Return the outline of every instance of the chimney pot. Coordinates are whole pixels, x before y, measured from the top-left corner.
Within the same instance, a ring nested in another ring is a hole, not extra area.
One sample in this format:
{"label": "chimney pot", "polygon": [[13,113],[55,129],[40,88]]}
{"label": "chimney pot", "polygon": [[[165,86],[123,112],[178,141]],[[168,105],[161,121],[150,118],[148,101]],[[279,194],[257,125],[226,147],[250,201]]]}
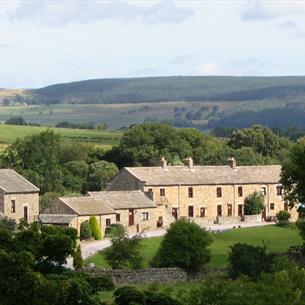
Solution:
{"label": "chimney pot", "polygon": [[163,156],[160,161],[161,166],[164,170],[167,166],[167,162],[165,158]]}
{"label": "chimney pot", "polygon": [[185,166],[190,167],[188,168],[193,168],[193,159],[190,157],[189,157],[184,160],[185,162]]}
{"label": "chimney pot", "polygon": [[234,157],[229,157],[227,161],[228,161],[228,165],[233,169],[236,169],[236,161]]}

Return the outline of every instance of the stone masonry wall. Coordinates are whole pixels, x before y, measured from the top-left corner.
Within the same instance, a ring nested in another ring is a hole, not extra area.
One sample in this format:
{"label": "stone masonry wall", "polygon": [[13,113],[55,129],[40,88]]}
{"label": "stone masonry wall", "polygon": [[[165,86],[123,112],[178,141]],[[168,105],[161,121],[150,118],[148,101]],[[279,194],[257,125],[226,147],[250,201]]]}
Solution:
{"label": "stone masonry wall", "polygon": [[136,283],[144,284],[159,283],[180,282],[184,282],[190,280],[195,280],[203,278],[211,274],[218,274],[226,272],[226,268],[207,269],[195,277],[191,277],[184,271],[178,268],[152,268],[148,269],[128,270],[119,270],[105,269],[90,267],[85,267],[85,271],[92,274],[96,276],[110,276],[116,284],[138,284]]}

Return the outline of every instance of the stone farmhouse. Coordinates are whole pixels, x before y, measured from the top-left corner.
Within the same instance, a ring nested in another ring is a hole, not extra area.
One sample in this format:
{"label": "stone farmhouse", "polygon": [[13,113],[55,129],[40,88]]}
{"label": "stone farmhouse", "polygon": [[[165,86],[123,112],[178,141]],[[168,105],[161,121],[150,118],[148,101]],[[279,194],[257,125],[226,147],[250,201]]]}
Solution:
{"label": "stone farmhouse", "polygon": [[0,215],[8,217],[15,220],[18,224],[21,219],[22,219],[29,223],[33,222],[38,220],[39,210],[39,189],[27,180],[12,169],[0,169]]}
{"label": "stone farmhouse", "polygon": [[80,226],[83,221],[89,220],[90,216],[96,216],[103,235],[106,228],[112,224],[117,223],[121,224],[126,228],[129,233],[132,233],[155,229],[158,227],[167,227],[174,219],[163,206],[158,207],[154,201],[149,196],[151,195],[138,190],[132,190],[130,191],[115,191],[91,192],[87,194],[90,196],[76,197],[61,197],[54,201],[52,205],[41,213],[39,217],[42,224],[48,224],[68,226],[76,228],[80,233]]}
{"label": "stone farmhouse", "polygon": [[[168,166],[166,160],[162,158],[160,166],[152,167],[124,167],[108,184],[109,191],[126,190],[140,190],[144,192],[150,192],[157,206],[163,206],[168,209],[175,219],[182,218],[187,218],[195,220],[199,224],[206,225],[214,223],[235,223],[245,219],[244,212],[244,206],[245,198],[256,191],[262,193],[265,197],[265,207],[259,220],[266,220],[270,217],[274,216],[281,210],[288,210],[288,205],[283,201],[282,187],[279,182],[281,169],[281,165],[247,166],[237,166],[235,159],[231,157],[228,161],[228,165],[222,166],[194,166],[192,158],[187,158],[184,166]],[[297,219],[297,215],[296,208],[292,212],[293,219]]]}

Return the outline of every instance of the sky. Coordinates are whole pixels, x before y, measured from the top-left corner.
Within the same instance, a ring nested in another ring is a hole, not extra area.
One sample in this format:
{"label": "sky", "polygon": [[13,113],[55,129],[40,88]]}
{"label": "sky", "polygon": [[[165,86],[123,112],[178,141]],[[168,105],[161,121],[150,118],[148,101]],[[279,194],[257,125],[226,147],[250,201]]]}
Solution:
{"label": "sky", "polygon": [[206,0],[186,1],[154,0],[106,1],[80,0],[42,1],[35,0],[11,1],[0,0],[0,88],[36,88],[58,83],[97,78],[187,75],[279,76],[284,75],[305,75],[305,1],[278,1],[272,0],[254,1]]}

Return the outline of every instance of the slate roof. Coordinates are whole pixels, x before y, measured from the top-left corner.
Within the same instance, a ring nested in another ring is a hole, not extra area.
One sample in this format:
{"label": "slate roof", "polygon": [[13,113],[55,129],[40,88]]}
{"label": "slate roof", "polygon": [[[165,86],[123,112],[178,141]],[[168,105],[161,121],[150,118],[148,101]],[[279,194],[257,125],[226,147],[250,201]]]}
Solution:
{"label": "slate roof", "polygon": [[91,197],[85,196],[87,197],[63,197],[57,198],[73,210],[79,215],[100,215],[115,214],[114,210],[108,205],[105,201],[98,197]]}
{"label": "slate roof", "polygon": [[40,214],[39,217],[40,221],[45,224],[70,224],[70,222],[78,215],[69,215],[51,214]]}
{"label": "slate roof", "polygon": [[34,193],[39,192],[39,188],[38,188],[31,183],[26,179],[13,170],[11,169],[0,169],[0,189],[2,189],[5,193],[9,194],[10,193]]}
{"label": "slate roof", "polygon": [[167,166],[166,168],[160,167],[126,167],[125,169],[140,181],[144,182],[147,185],[175,185],[179,184],[184,185],[208,185],[231,184],[257,184],[278,183],[280,179],[281,167],[280,165],[248,166],[236,166],[236,168],[232,168],[228,165],[226,166],[194,166],[190,168],[187,166]]}
{"label": "slate roof", "polygon": [[156,204],[143,193],[143,192],[139,190],[129,191],[112,191],[92,192],[88,192],[89,195],[95,198],[98,198],[116,210],[119,209],[126,209],[133,208],[137,209],[142,208],[155,208]]}

